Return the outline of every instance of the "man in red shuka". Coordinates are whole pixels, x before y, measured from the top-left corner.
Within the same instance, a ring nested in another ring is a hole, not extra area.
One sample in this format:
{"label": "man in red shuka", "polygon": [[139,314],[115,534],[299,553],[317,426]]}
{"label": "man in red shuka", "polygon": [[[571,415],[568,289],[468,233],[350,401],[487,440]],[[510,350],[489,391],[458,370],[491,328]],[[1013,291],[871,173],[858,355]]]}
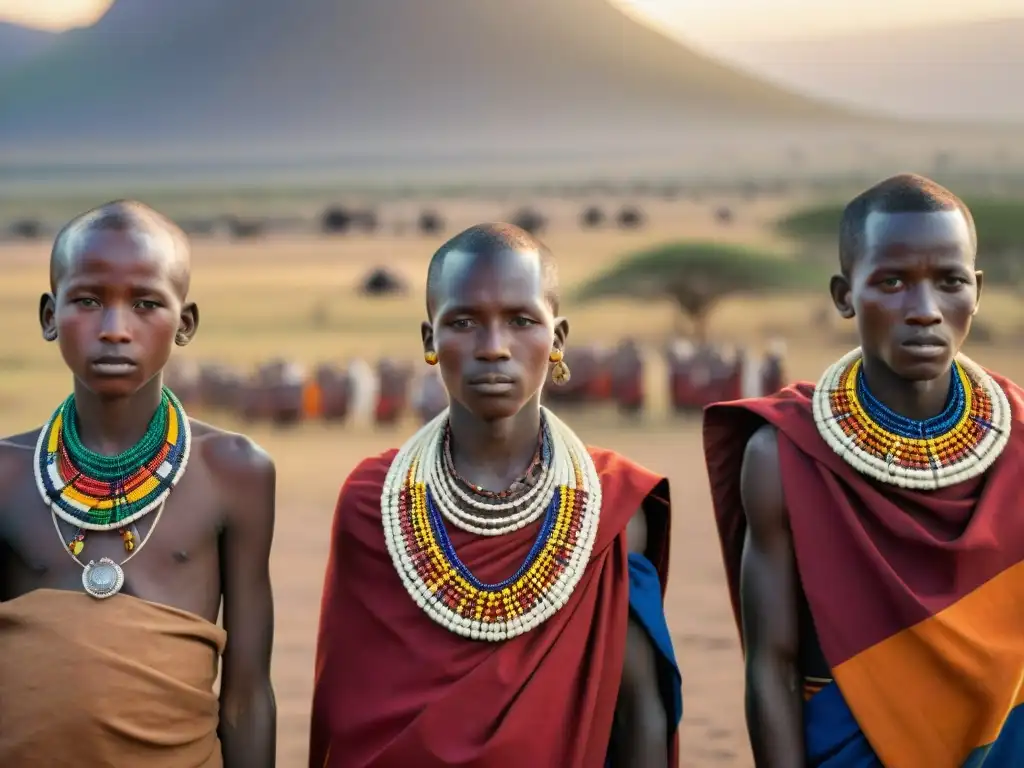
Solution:
{"label": "man in red shuka", "polygon": [[845,209],[840,236],[840,272],[831,281],[832,300],[843,318],[856,320],[860,345],[830,366],[815,385],[800,383],[771,396],[715,405],[705,413],[705,451],[728,579],[745,650],[747,719],[753,753],[758,768],[997,768],[1024,765],[1024,610],[1024,524],[1020,480],[1024,459],[1021,389],[959,354],[979,305],[983,275],[975,265],[977,242],[972,215],[955,195],[926,178],[907,174],[887,179],[856,197]]}
{"label": "man in red shuka", "polygon": [[668,481],[612,452],[587,448],[539,399],[549,368],[556,383],[570,374],[562,359],[569,325],[558,313],[557,271],[550,252],[526,232],[507,224],[474,226],[443,245],[431,261],[427,289],[427,320],[421,329],[426,363],[439,365],[451,405],[399,449],[362,461],[344,483],[337,506],[322,606],[312,718],[311,768],[603,768],[665,768],[676,765],[676,732],[681,710],[680,682],[662,606],[669,554]]}

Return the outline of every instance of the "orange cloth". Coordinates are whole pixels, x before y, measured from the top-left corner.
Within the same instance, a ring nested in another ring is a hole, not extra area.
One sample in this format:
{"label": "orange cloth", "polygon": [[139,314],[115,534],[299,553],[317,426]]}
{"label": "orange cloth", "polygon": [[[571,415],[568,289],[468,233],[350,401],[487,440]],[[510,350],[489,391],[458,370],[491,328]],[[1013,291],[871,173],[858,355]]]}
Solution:
{"label": "orange cloth", "polygon": [[312,420],[320,418],[323,414],[323,398],[320,386],[316,381],[310,381],[305,384],[302,394],[302,403],[303,417],[307,420]]}
{"label": "orange cloth", "polygon": [[206,768],[222,768],[222,755],[217,733],[219,704],[214,685],[227,633],[195,614],[120,594],[104,600],[68,591],[40,589],[0,604],[0,761],[4,768]]}

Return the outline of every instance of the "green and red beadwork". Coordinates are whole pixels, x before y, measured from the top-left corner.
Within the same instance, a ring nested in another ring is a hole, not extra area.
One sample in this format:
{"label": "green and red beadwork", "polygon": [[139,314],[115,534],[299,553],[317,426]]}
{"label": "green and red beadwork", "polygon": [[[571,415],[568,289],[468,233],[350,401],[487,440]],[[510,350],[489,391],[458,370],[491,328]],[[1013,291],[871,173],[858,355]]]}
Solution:
{"label": "green and red beadwork", "polygon": [[1012,420],[1011,407],[1005,393],[985,370],[961,354],[952,364],[949,395],[943,411],[933,418],[920,421],[907,418],[892,411],[871,394],[864,378],[861,349],[855,349],[827,369],[816,387],[813,398],[813,414],[819,434],[832,449],[856,470],[881,482],[912,489],[933,490],[957,484],[983,474],[999,456],[1008,442]]}
{"label": "green and red beadwork", "polygon": [[79,434],[74,396],[68,396],[40,432],[35,454],[34,469],[37,486],[43,500],[55,515],[79,531],[67,547],[76,556],[81,550],[85,531],[121,530],[126,550],[134,549],[134,537],[127,527],[160,506],[183,475],[189,459],[191,444],[190,424],[181,404],[169,389],[164,388],[160,403],[143,437],[135,446],[116,456],[106,456],[93,452],[84,445]]}

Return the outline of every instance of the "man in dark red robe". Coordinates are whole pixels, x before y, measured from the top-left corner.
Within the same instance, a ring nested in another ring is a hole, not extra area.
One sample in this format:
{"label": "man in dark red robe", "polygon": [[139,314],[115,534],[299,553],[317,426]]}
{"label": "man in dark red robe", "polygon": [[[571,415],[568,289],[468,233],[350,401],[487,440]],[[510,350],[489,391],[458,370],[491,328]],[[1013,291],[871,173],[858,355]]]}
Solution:
{"label": "man in dark red robe", "polygon": [[[470,638],[436,618],[439,613],[461,610],[449,587],[462,578],[490,585],[514,581],[538,551],[552,552],[552,573],[569,574],[568,550],[548,548],[551,513],[567,508],[553,502],[548,515],[515,530],[482,536],[438,516],[422,529],[415,514],[423,498],[431,510],[444,499],[433,484],[408,484],[393,508],[392,482],[415,474],[388,475],[406,453],[392,451],[363,461],[344,483],[336,511],[322,604],[313,705],[310,768],[442,768],[601,768],[606,765],[648,768],[676,766],[676,729],[681,713],[681,686],[662,606],[669,556],[669,500],[666,480],[610,451],[584,448],[597,488],[580,484],[570,496],[600,513],[589,553],[571,593],[539,593],[554,609],[509,639],[479,639],[477,629],[488,631],[491,609],[477,613]],[[452,403],[448,412],[426,426],[445,425],[445,467],[481,500],[510,498],[541,483],[545,440],[555,417],[540,407],[540,393],[551,363],[560,364],[569,326],[558,314],[557,274],[551,254],[527,233],[509,225],[478,225],[455,237],[436,253],[429,270],[423,341],[427,363],[438,364]],[[420,584],[429,594],[411,588],[415,575],[399,567],[397,540],[442,543],[410,553],[409,568],[443,561],[452,568]],[[526,598],[514,586],[511,592],[493,592],[496,606],[515,616]],[[594,527],[572,522],[562,532],[575,541]],[[389,522],[395,512],[403,524],[397,538]]]}
{"label": "man in dark red robe", "polygon": [[845,210],[840,240],[841,274],[832,279],[831,295],[843,318],[856,318],[861,346],[829,368],[817,385],[801,383],[772,396],[710,406],[705,415],[705,452],[731,595],[745,650],[748,724],[756,765],[772,768],[978,768],[1024,765],[1024,565],[1024,511],[1019,478],[1024,465],[1022,390],[958,354],[977,309],[983,275],[975,269],[976,237],[970,212],[951,192],[920,176],[901,175],[882,182],[856,198]]}

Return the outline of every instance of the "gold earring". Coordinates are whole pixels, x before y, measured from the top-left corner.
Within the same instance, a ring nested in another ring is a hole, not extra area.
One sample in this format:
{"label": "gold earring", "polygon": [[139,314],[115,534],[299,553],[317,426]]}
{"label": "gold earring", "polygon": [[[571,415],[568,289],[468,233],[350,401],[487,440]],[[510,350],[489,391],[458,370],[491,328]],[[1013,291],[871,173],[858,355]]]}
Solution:
{"label": "gold earring", "polygon": [[438,361],[438,357],[436,353],[432,351],[424,353],[424,359],[427,364],[432,366],[437,365]]}
{"label": "gold earring", "polygon": [[550,362],[554,363],[551,373],[552,380],[555,385],[560,386],[564,385],[569,382],[571,376],[571,372],[568,366],[563,360],[563,354],[561,350],[557,349],[553,349],[549,356]]}

